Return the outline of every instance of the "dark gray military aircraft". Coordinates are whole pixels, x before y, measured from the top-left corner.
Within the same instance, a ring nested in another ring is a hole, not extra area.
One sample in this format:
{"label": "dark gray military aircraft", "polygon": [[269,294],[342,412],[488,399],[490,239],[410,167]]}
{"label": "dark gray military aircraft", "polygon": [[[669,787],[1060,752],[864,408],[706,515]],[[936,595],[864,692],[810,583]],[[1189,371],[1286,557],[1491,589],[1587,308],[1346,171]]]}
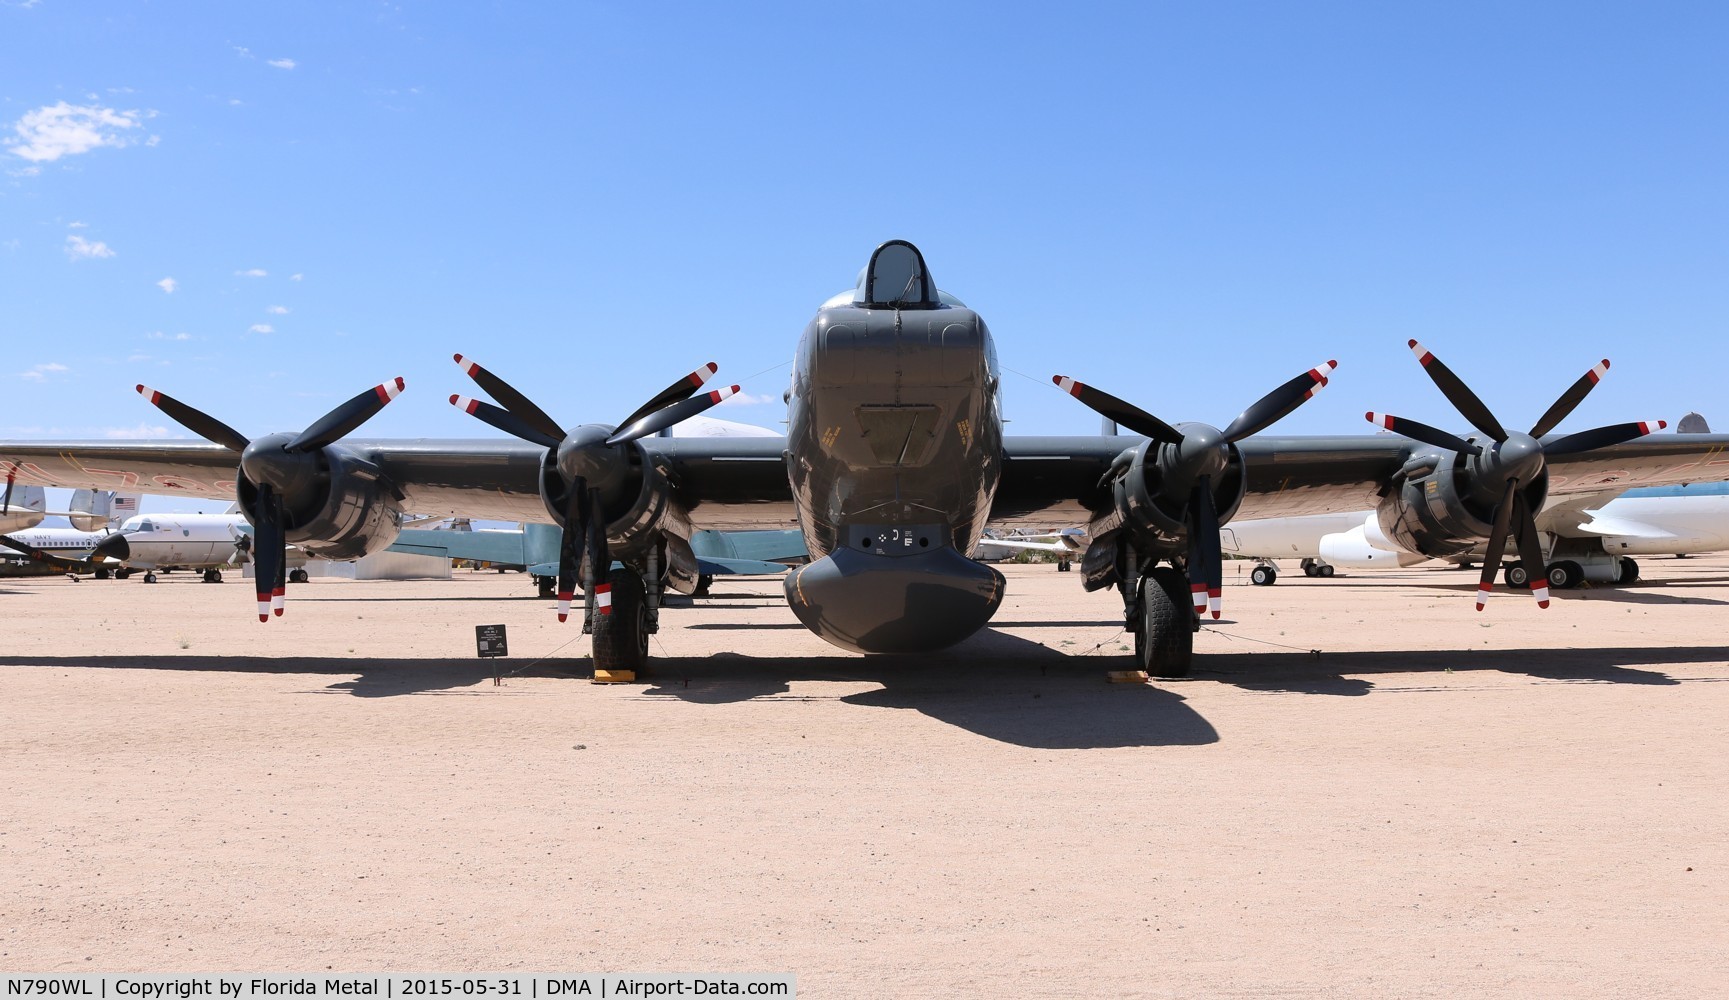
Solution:
{"label": "dark gray military aircraft", "polygon": [[[1729,479],[1729,435],[1646,436],[1662,422],[1630,422],[1558,437],[1548,436],[1596,384],[1603,365],[1580,377],[1527,433],[1507,429],[1455,374],[1414,340],[1410,345],[1428,375],[1476,432],[1464,437],[1397,417],[1368,415],[1393,435],[1256,437],[1327,384],[1333,361],[1305,370],[1251,405],[1222,429],[1203,423],[1169,424],[1133,404],[1060,374],[1053,383],[1108,420],[1112,433],[1080,437],[1004,437],[996,350],[982,317],[937,287],[918,248],[897,239],[875,249],[855,288],[823,303],[797,346],[786,438],[675,438],[655,434],[716,404],[739,387],[706,392],[712,363],[682,378],[615,424],[564,424],[481,365],[459,354],[455,361],[496,403],[452,395],[451,403],[518,440],[343,440],[403,389],[401,378],[355,396],[304,430],[249,439],[212,417],[142,385],[139,392],[207,443],[0,443],[0,464],[25,484],[120,489],[239,500],[255,528],[260,620],[283,612],[287,542],[313,555],[352,559],[391,545],[403,510],[560,525],[558,617],[566,619],[580,584],[597,669],[643,669],[665,591],[691,592],[699,580],[691,532],[799,526],[815,561],[787,575],[785,597],[798,620],[832,644],[862,653],[917,653],[944,649],[983,628],[1003,601],[1004,577],[967,557],[986,525],[1089,524],[1080,577],[1088,591],[1115,589],[1141,664],[1157,676],[1181,676],[1191,668],[1192,634],[1204,616],[1220,614],[1220,525],[1235,516],[1261,518],[1377,508],[1386,533],[1415,551],[1438,555],[1488,542],[1482,589],[1489,589],[1510,538],[1527,566],[1543,564],[1532,514],[1550,493]],[[1544,605],[1543,573],[1530,576]]]}

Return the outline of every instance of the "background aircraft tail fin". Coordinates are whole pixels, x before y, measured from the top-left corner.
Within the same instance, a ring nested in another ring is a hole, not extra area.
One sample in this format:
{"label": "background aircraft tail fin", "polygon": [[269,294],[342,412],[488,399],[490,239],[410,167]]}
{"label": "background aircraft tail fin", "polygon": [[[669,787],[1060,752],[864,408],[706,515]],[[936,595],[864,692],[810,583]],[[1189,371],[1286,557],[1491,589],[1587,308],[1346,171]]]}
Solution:
{"label": "background aircraft tail fin", "polygon": [[73,492],[68,508],[67,516],[73,527],[83,531],[94,531],[115,526],[140,512],[139,502],[140,494],[131,492],[98,491],[86,489],[80,489]]}
{"label": "background aircraft tail fin", "polygon": [[1677,433],[1689,434],[1694,433],[1710,433],[1710,429],[1704,417],[1696,412],[1690,412],[1681,418],[1677,427]]}

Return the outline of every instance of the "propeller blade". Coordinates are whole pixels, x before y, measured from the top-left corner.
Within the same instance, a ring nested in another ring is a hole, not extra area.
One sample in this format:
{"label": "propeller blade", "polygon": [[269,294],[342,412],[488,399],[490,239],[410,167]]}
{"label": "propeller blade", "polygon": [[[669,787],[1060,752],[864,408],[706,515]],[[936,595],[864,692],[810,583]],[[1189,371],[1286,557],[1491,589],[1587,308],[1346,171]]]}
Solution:
{"label": "propeller blade", "polygon": [[703,412],[740,391],[740,385],[734,385],[673,403],[655,412],[641,418],[617,431],[605,441],[608,446],[636,440],[656,433]]}
{"label": "propeller blade", "polygon": [[628,426],[671,403],[688,398],[704,385],[718,370],[717,363],[709,362],[672,384],[645,403],[621,422],[619,426]]}
{"label": "propeller blade", "polygon": [[6,486],[3,499],[0,499],[0,512],[9,512],[11,508],[11,501],[14,487],[16,472],[15,468],[9,468],[6,479]]}
{"label": "propeller blade", "polygon": [[282,557],[282,547],[276,539],[280,527],[278,518],[279,510],[273,487],[266,483],[259,483],[254,512],[254,543],[252,547],[255,584],[259,621],[269,621],[277,572],[276,563]]}
{"label": "propeller blade", "polygon": [[359,394],[336,407],[309,426],[285,446],[286,451],[300,453],[321,449],[350,433],[379,412],[405,388],[405,379],[398,377]]}
{"label": "propeller blade", "polygon": [[565,435],[564,430],[549,416],[531,401],[503,380],[461,354],[454,354],[454,360],[478,385],[514,415],[543,433],[557,440],[562,440]]}
{"label": "propeller blade", "polygon": [[1541,609],[1546,609],[1550,603],[1547,571],[1533,515],[1522,493],[1514,495],[1517,544],[1521,560],[1527,571],[1527,585]]}
{"label": "propeller blade", "polygon": [[1656,420],[1610,425],[1576,433],[1551,442],[1543,447],[1544,455],[1550,457],[1561,455],[1575,454],[1630,441],[1666,428],[1666,421]]}
{"label": "propeller blade", "polygon": [[1327,384],[1329,376],[1337,367],[1337,361],[1329,360],[1288,381],[1248,407],[1222,431],[1225,442],[1234,442],[1261,432],[1293,411]]}
{"label": "propeller blade", "polygon": [[1216,504],[1211,488],[1210,477],[1204,476],[1198,481],[1194,494],[1199,503],[1191,502],[1192,520],[1191,533],[1199,539],[1199,551],[1203,558],[1207,600],[1207,608],[1214,619],[1220,618],[1222,611],[1222,553]]}
{"label": "propeller blade", "polygon": [[1484,403],[1443,363],[1417,341],[1413,339],[1407,343],[1428,375],[1459,413],[1476,428],[1495,441],[1502,441],[1509,435]]}
{"label": "propeller blade", "polygon": [[278,547],[275,579],[271,595],[271,607],[273,615],[280,616],[284,613],[287,567],[285,527],[285,516],[283,502],[279,496],[277,502],[277,523],[276,538]]}
{"label": "propeller blade", "polygon": [[595,614],[608,615],[612,614],[610,576],[611,562],[608,540],[605,529],[605,519],[600,500],[599,490],[591,492],[589,507],[590,515],[589,562],[592,579],[592,588],[590,592],[593,596]]}
{"label": "propeller blade", "polygon": [[575,478],[570,485],[566,509],[566,521],[561,531],[557,602],[557,616],[561,623],[567,620],[574,593],[577,570],[582,557],[588,518],[584,517],[587,494],[585,480]]}
{"label": "propeller blade", "polygon": [[1507,537],[1517,495],[1518,480],[1509,480],[1503,499],[1496,507],[1494,524],[1488,542],[1476,598],[1476,607],[1479,612],[1484,609],[1496,575],[1499,571],[1506,545]]}
{"label": "propeller blade", "polygon": [[1610,359],[1602,359],[1600,363],[1582,376],[1547,410],[1530,431],[1532,437],[1541,437],[1547,434],[1573,411],[1599,381],[1610,367]]}
{"label": "propeller blade", "polygon": [[1372,424],[1424,443],[1451,451],[1477,455],[1481,450],[1478,446],[1440,429],[1409,419],[1372,411],[1365,414],[1365,418]]}
{"label": "propeller blade", "polygon": [[1187,567],[1193,611],[1198,618],[1206,613],[1209,599],[1209,579],[1206,556],[1202,547],[1203,541],[1198,519],[1197,512],[1205,501],[1199,482],[1191,490],[1188,518],[1188,550]]}
{"label": "propeller blade", "polygon": [[184,427],[203,438],[223,446],[234,452],[242,452],[250,442],[243,435],[214,418],[144,385],[137,384],[136,391],[145,396],[148,401]]}
{"label": "propeller blade", "polygon": [[1184,438],[1179,432],[1158,418],[1125,401],[1065,376],[1054,375],[1053,382],[1092,410],[1139,434],[1157,441],[1174,444],[1180,443]]}
{"label": "propeller blade", "polygon": [[453,394],[448,398],[452,405],[500,430],[519,438],[550,449],[558,447],[562,439],[546,435],[506,410],[480,400]]}

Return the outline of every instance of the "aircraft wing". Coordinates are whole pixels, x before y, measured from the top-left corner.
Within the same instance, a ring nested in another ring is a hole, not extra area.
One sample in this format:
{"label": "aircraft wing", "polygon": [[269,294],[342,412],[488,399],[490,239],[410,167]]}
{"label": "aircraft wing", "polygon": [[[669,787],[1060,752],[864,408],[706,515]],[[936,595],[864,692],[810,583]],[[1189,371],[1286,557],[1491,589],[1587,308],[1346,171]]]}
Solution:
{"label": "aircraft wing", "polygon": [[[432,440],[355,440],[343,440],[344,449],[369,461],[403,510],[487,519],[546,523],[550,520],[540,497],[541,447],[509,439]],[[1395,434],[1250,438],[1240,443],[1248,490],[1236,518],[1286,517],[1374,508],[1388,480],[1423,446]],[[235,499],[236,454],[218,445],[191,441],[124,442],[0,442],[0,471],[14,471],[20,484],[77,488],[116,489],[226,501]],[[732,531],[793,527],[796,521],[781,438],[672,438],[642,439],[643,458],[663,472],[693,528]],[[1085,523],[1113,506],[1104,479],[1119,456],[1138,447],[1143,439],[1125,436],[1029,437],[1006,438],[992,524],[1042,527],[1053,523]],[[1665,434],[1549,460],[1550,495],[1597,494],[1613,489],[1729,479],[1729,434]]]}

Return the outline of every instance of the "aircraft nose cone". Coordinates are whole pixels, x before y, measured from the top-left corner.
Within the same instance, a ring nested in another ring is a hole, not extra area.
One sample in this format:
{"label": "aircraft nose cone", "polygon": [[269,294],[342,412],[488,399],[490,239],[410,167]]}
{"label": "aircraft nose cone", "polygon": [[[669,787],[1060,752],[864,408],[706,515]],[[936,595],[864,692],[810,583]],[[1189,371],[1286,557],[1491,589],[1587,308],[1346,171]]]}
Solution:
{"label": "aircraft nose cone", "polygon": [[129,560],[131,555],[129,542],[124,534],[116,533],[108,536],[99,541],[92,549],[92,560],[109,558],[122,562]]}

